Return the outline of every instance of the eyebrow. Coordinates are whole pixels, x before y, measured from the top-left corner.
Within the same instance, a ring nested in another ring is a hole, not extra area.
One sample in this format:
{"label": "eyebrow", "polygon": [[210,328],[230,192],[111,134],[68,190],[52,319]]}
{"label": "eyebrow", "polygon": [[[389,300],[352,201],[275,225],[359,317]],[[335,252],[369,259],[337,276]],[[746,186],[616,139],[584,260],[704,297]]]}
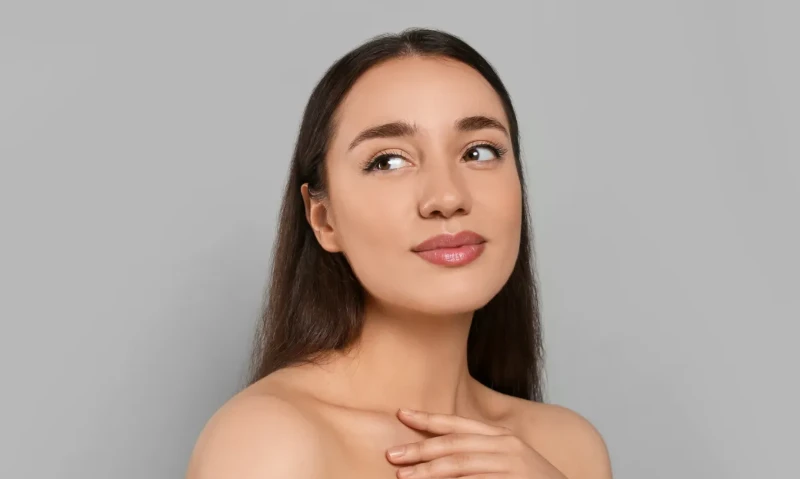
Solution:
{"label": "eyebrow", "polygon": [[[348,151],[352,150],[359,144],[367,140],[382,138],[390,138],[410,136],[414,136],[419,130],[416,125],[405,121],[396,121],[368,128],[357,135],[348,147]],[[494,129],[500,131],[507,137],[509,137],[508,131],[500,121],[491,117],[480,115],[476,115],[458,119],[454,124],[455,129],[461,132],[465,132],[476,131],[486,129]]]}

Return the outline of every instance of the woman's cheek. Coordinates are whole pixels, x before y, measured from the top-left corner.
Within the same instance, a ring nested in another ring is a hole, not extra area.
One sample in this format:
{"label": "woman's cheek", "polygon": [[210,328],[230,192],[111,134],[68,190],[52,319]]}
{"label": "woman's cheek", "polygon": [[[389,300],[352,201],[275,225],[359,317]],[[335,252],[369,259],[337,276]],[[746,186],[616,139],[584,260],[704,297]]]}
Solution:
{"label": "woman's cheek", "polygon": [[339,231],[340,243],[354,270],[363,275],[371,276],[373,271],[386,271],[386,267],[397,267],[394,263],[410,249],[410,230],[406,227],[408,222],[400,213],[397,202],[383,201],[373,198],[360,201],[353,201],[338,206],[337,227]]}

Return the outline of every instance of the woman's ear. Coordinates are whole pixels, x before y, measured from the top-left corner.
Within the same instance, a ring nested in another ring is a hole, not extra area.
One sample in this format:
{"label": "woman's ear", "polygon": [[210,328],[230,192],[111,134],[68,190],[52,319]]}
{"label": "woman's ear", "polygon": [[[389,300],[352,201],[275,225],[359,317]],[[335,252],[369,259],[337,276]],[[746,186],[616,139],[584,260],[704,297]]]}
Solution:
{"label": "woman's ear", "polygon": [[325,200],[312,197],[309,191],[308,184],[306,183],[301,186],[301,194],[304,202],[306,219],[313,230],[319,244],[327,251],[332,253],[342,251],[339,246],[335,229],[329,210],[329,206]]}

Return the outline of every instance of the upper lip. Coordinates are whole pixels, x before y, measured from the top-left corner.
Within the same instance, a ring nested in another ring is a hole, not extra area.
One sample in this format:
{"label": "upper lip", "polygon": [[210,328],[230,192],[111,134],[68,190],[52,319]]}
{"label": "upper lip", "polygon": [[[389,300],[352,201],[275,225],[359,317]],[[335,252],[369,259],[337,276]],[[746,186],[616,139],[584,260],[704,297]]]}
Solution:
{"label": "upper lip", "polygon": [[474,245],[484,243],[486,240],[480,235],[474,232],[465,230],[453,235],[443,234],[431,237],[414,247],[413,251],[418,252],[427,251],[442,248],[455,248],[467,245]]}

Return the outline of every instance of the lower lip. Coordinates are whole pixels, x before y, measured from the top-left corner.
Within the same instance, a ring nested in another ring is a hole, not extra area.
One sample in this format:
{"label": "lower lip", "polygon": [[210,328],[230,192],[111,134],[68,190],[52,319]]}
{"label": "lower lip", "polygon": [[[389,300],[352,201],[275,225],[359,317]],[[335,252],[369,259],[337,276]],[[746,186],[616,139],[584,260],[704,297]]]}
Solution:
{"label": "lower lip", "polygon": [[470,263],[479,257],[482,253],[486,243],[471,245],[466,245],[454,248],[441,248],[425,251],[416,252],[420,257],[429,262],[437,265],[448,266],[462,266]]}

